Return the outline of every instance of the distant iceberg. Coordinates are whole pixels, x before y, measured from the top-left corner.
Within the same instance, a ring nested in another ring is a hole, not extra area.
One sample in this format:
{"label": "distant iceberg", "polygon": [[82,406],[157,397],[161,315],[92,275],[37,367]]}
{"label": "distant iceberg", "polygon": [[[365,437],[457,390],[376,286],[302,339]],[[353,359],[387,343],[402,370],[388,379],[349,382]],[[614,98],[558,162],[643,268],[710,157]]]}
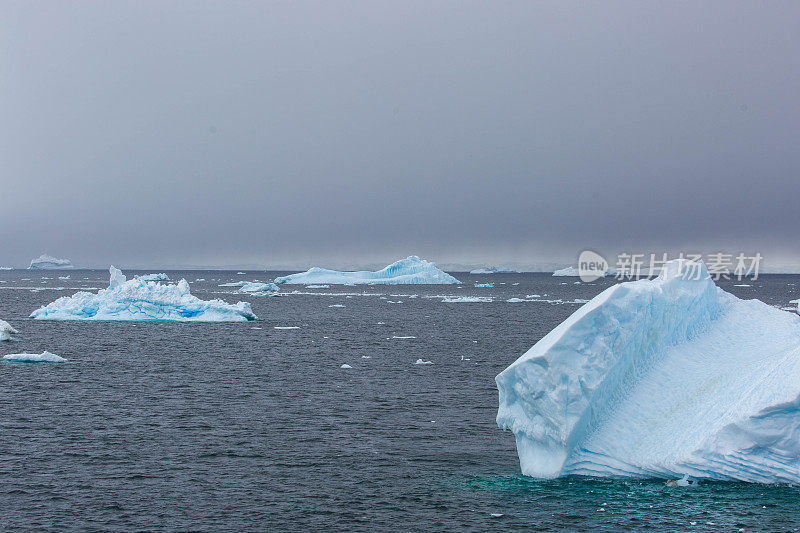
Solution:
{"label": "distant iceberg", "polygon": [[484,268],[475,269],[470,271],[469,274],[475,275],[480,274],[486,274],[509,273],[517,273],[517,271],[506,267],[489,266]]}
{"label": "distant iceberg", "polygon": [[565,268],[559,269],[554,271],[552,275],[555,276],[560,276],[579,277],[579,272],[574,266],[570,266]]}
{"label": "distant iceberg", "polygon": [[3,320],[0,320],[0,341],[7,341],[12,339],[12,335],[19,332],[14,328],[7,322]]}
{"label": "distant iceberg", "polygon": [[191,295],[188,282],[182,278],[176,285],[145,281],[138,279],[127,280],[121,271],[110,266],[110,287],[100,290],[97,294],[82,291],[70,296],[63,297],[31,313],[30,318],[42,320],[99,320],[122,321],[185,321],[232,322],[253,320],[257,318],[252,312],[250,304],[246,302],[239,302],[233,305],[218,299],[205,301]]}
{"label": "distant iceberg", "polygon": [[370,271],[342,272],[315,267],[305,272],[276,278],[274,283],[283,284],[407,284],[456,284],[460,283],[456,278],[435,267],[434,263],[423,260],[416,256],[412,256],[396,262],[376,272]]}
{"label": "distant iceberg", "polygon": [[239,291],[248,293],[263,292],[272,292],[279,291],[279,287],[274,283],[248,282],[240,287]]}
{"label": "distant iceberg", "polygon": [[570,475],[675,479],[686,475],[692,478],[772,483],[800,483],[800,323],[800,317],[755,300],[741,300],[715,286],[703,264],[680,260],[667,262],[657,278],[613,285],[588,302],[496,377],[499,394],[498,426],[514,432],[523,475],[546,478]]}
{"label": "distant iceberg", "polygon": [[44,350],[41,354],[34,354],[24,353],[3,355],[3,359],[7,361],[23,363],[56,363],[67,362],[67,360],[57,355]]}
{"label": "distant iceberg", "polygon": [[43,253],[41,256],[31,261],[28,268],[34,270],[56,270],[71,269],[75,268],[68,259],[59,259]]}
{"label": "distant iceberg", "polygon": [[137,279],[143,281],[170,281],[169,276],[165,273],[154,273],[152,274],[143,275],[139,275],[133,276]]}

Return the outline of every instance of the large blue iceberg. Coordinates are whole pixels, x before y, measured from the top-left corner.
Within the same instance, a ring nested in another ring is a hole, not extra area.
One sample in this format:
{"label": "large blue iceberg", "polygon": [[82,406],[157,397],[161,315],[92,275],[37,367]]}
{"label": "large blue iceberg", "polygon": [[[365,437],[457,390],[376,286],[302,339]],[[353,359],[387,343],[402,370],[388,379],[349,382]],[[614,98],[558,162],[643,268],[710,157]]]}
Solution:
{"label": "large blue iceberg", "polygon": [[182,278],[177,284],[165,284],[137,279],[127,280],[121,271],[112,266],[110,267],[110,286],[95,293],[81,291],[71,296],[65,296],[32,312],[30,318],[42,320],[99,320],[122,321],[180,321],[235,322],[253,320],[257,318],[252,311],[249,303],[245,302],[230,304],[218,299],[204,301],[190,294],[189,284]]}
{"label": "large blue iceberg", "polygon": [[716,287],[703,264],[680,260],[668,262],[657,279],[623,283],[608,288],[569,317],[495,378],[499,392],[498,425],[514,432],[523,475],[546,478],[570,475],[673,478],[685,476],[703,479],[800,484],[800,317],[755,300],[742,300]]}
{"label": "large blue iceberg", "polygon": [[416,256],[409,257],[391,264],[379,271],[366,271],[344,272],[315,267],[305,272],[276,278],[274,283],[283,284],[433,284],[456,284],[460,283],[457,279],[437,268],[434,263],[423,260]]}

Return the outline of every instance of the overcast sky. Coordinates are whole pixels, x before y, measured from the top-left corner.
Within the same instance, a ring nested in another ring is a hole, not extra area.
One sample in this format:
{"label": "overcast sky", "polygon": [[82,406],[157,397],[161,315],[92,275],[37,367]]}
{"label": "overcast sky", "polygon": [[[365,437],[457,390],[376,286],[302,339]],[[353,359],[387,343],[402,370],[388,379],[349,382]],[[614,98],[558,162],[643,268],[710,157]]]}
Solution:
{"label": "overcast sky", "polygon": [[342,265],[388,261],[414,253],[439,262],[534,262],[571,260],[585,247],[611,255],[621,251],[761,251],[767,263],[800,263],[800,2],[406,2],[179,2],[36,2],[3,0],[0,9],[0,264],[23,266],[43,251],[82,265]]}

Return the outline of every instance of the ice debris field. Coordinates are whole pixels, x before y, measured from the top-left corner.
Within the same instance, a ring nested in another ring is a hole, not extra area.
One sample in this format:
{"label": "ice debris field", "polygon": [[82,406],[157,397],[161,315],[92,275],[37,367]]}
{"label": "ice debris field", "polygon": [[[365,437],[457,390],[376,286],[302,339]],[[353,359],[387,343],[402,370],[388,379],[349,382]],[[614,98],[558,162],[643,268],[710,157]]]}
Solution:
{"label": "ice debris field", "polygon": [[274,283],[283,284],[345,284],[349,285],[362,284],[456,284],[460,283],[457,279],[437,268],[434,263],[421,259],[416,256],[410,256],[405,259],[397,261],[378,271],[366,271],[344,272],[314,267],[305,272],[276,278]]}
{"label": "ice debris field", "polygon": [[499,393],[498,426],[513,431],[523,474],[543,479],[571,474],[618,477],[689,478],[774,483],[800,483],[800,345],[800,315],[783,311],[757,300],[742,300],[716,287],[703,264],[678,259],[667,263],[658,278],[615,284],[585,304],[496,377]]}
{"label": "ice debris field", "polygon": [[248,302],[241,302],[230,304],[218,299],[205,301],[191,295],[189,284],[183,278],[176,284],[164,284],[135,278],[130,280],[118,269],[111,265],[109,287],[93,293],[82,291],[70,296],[61,297],[55,301],[32,312],[30,318],[41,320],[98,320],[121,321],[192,321],[215,322],[237,322],[257,319]]}

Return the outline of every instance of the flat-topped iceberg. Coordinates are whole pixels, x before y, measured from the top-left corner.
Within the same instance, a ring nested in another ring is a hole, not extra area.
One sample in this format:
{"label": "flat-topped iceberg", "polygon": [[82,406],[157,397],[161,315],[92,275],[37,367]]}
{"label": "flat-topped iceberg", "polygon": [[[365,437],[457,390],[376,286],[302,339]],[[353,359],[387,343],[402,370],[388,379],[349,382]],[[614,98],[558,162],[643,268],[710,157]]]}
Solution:
{"label": "flat-topped iceberg", "polygon": [[552,275],[554,276],[571,277],[578,277],[579,273],[577,269],[573,266],[569,266],[564,268],[555,270]]}
{"label": "flat-topped iceberg", "polygon": [[41,256],[35,259],[31,260],[30,265],[27,269],[38,270],[52,270],[73,269],[74,267],[68,259],[59,259],[43,253]]}
{"label": "flat-topped iceberg", "polygon": [[498,425],[514,432],[523,475],[546,478],[572,474],[593,476],[679,478],[683,476],[719,480],[800,483],[800,335],[800,317],[755,300],[741,300],[715,286],[703,264],[678,259],[667,263],[657,279],[623,283],[610,287],[588,302],[496,377],[499,393]]}
{"label": "flat-topped iceberg", "polygon": [[25,363],[57,363],[66,362],[67,360],[57,355],[47,351],[44,351],[40,354],[21,353],[17,354],[8,354],[3,356],[4,360],[12,362]]}
{"label": "flat-topped iceberg", "polygon": [[14,328],[7,322],[3,320],[0,320],[0,341],[5,341],[13,339],[11,335],[19,332]]}
{"label": "flat-topped iceberg", "polygon": [[283,284],[439,284],[456,284],[460,283],[457,279],[437,268],[434,263],[421,259],[415,255],[391,264],[379,271],[366,271],[344,272],[315,267],[305,272],[276,278],[274,283]]}
{"label": "flat-topped iceberg", "polygon": [[201,300],[191,294],[188,282],[183,278],[176,284],[165,284],[137,279],[128,280],[120,270],[110,266],[110,286],[95,293],[81,291],[71,296],[66,296],[36,310],[29,317],[41,320],[98,320],[121,321],[183,321],[232,322],[253,320],[257,318],[252,311],[249,303],[245,302],[230,304],[218,299],[207,301]]}

